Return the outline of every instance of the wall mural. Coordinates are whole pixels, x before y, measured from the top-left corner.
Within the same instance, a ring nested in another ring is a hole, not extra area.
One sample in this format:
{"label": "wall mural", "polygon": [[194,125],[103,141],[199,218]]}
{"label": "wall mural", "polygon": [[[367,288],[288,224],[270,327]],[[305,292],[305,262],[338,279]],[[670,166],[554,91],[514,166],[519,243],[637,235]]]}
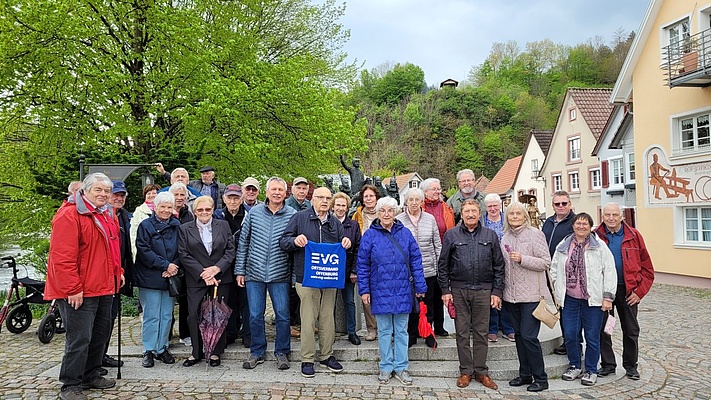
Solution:
{"label": "wall mural", "polygon": [[664,150],[659,147],[652,147],[647,151],[645,159],[645,167],[647,194],[647,203],[653,205],[676,204],[711,202],[711,162],[707,162],[683,164],[679,163],[671,165]]}

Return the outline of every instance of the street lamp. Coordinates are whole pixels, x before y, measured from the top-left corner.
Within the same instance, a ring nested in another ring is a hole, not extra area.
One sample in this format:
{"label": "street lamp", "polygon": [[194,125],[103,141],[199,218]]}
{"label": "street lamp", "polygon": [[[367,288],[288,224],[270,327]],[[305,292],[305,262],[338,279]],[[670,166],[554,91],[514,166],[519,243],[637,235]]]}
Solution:
{"label": "street lamp", "polygon": [[142,189],[149,185],[154,184],[155,182],[153,175],[148,172],[144,172],[141,176],[142,185]]}

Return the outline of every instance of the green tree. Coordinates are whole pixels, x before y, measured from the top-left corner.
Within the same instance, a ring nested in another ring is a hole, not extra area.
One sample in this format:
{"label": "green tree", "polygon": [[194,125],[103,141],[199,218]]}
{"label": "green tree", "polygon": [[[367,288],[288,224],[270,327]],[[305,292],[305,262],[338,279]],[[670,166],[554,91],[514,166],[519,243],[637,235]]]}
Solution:
{"label": "green tree", "polygon": [[372,92],[373,99],[375,103],[380,104],[385,103],[390,104],[394,104],[398,103],[408,96],[413,94],[422,92],[426,88],[425,75],[421,68],[411,63],[395,65],[393,69],[389,71],[379,80],[374,85]]}

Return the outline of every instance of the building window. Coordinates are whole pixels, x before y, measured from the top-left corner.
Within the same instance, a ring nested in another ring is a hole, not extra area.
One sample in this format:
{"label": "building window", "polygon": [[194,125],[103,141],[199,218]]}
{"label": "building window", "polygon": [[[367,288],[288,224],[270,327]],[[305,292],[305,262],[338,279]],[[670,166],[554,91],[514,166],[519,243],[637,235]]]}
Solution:
{"label": "building window", "polygon": [[627,156],[627,164],[628,178],[628,182],[634,182],[636,178],[635,167],[635,162],[634,153],[628,153]]}
{"label": "building window", "polygon": [[538,159],[532,159],[531,161],[531,165],[532,175],[534,178],[538,176],[539,172]]}
{"label": "building window", "polygon": [[574,121],[577,117],[577,113],[575,108],[569,110],[569,119],[570,121]]}
{"label": "building window", "polygon": [[418,182],[415,180],[411,180],[409,183],[409,188],[417,188],[419,186],[419,182]]}
{"label": "building window", "polygon": [[614,159],[609,160],[610,180],[611,185],[624,185],[624,169],[623,160],[620,158]]}
{"label": "building window", "polygon": [[569,178],[569,182],[570,192],[576,192],[580,191],[579,173],[576,171],[574,172],[569,172],[568,174]]}
{"label": "building window", "polygon": [[559,174],[556,174],[552,175],[552,184],[553,192],[563,190],[562,183],[562,176]]}
{"label": "building window", "polygon": [[679,120],[680,135],[681,133],[680,142],[682,151],[693,150],[708,149],[711,144],[711,139],[709,127],[709,113],[683,118]]}
{"label": "building window", "polygon": [[568,138],[568,162],[576,161],[580,161],[581,154],[580,141],[580,137]]}
{"label": "building window", "polygon": [[665,28],[665,32],[667,37],[667,43],[669,50],[669,55],[670,59],[679,59],[681,56],[682,45],[684,40],[690,38],[690,24],[688,18],[684,18],[684,19],[676,23]]}
{"label": "building window", "polygon": [[692,207],[684,209],[684,230],[686,242],[701,242],[707,244],[711,244],[711,207]]}
{"label": "building window", "polygon": [[525,193],[524,190],[519,190],[517,193],[517,199],[519,198]]}
{"label": "building window", "polygon": [[602,188],[602,176],[600,168],[596,168],[589,171],[590,175],[590,179],[591,189],[598,190]]}

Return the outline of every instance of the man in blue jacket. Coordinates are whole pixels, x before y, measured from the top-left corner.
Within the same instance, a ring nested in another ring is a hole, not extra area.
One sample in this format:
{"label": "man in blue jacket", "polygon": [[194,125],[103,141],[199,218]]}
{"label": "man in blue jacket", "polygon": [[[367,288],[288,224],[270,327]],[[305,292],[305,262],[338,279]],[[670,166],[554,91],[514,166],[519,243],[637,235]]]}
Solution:
{"label": "man in blue jacket", "polygon": [[279,241],[289,221],[296,211],[284,203],[287,189],[286,183],[282,178],[272,177],[266,182],[266,201],[253,207],[245,217],[238,245],[235,266],[235,273],[239,287],[246,287],[250,314],[251,347],[249,359],[242,364],[244,369],[252,369],[264,362],[264,355],[267,347],[264,316],[266,305],[266,295],[268,290],[274,308],[276,328],[275,355],[278,369],[283,370],[290,368],[287,356],[290,352],[289,293],[291,274],[287,253],[280,249]]}
{"label": "man in blue jacket", "polygon": [[341,243],[345,249],[349,249],[351,245],[350,239],[344,236],[344,228],[338,219],[329,212],[332,195],[329,189],[325,187],[321,187],[314,190],[312,201],[313,207],[299,212],[292,217],[280,241],[280,247],[284,250],[293,254],[294,271],[296,278],[295,288],[300,299],[300,314],[302,326],[300,351],[302,360],[301,372],[303,377],[314,377],[315,338],[314,329],[318,319],[319,327],[320,365],[334,372],[341,372],[343,368],[333,355],[333,344],[335,340],[335,331],[334,312],[337,288],[322,289],[303,286],[305,257],[304,249],[309,241],[321,243]]}

